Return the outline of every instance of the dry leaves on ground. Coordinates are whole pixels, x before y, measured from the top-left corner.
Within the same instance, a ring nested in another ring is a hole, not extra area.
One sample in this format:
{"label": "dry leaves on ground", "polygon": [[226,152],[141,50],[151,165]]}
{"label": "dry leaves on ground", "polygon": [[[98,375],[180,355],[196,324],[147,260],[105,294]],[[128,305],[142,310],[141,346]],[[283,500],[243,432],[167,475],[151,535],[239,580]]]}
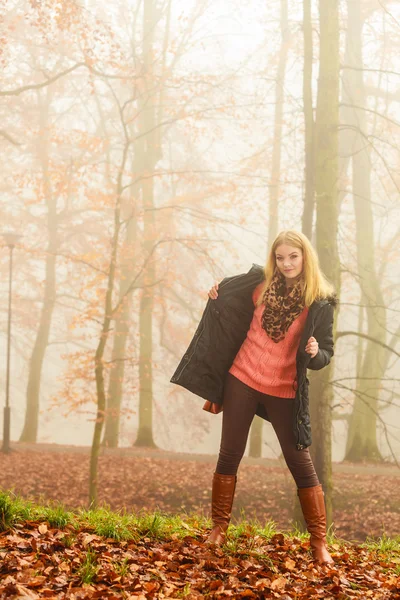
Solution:
{"label": "dry leaves on ground", "polygon": [[[250,540],[245,534],[237,552],[229,553],[220,548],[206,546],[204,534],[178,539],[173,534],[168,541],[159,541],[146,537],[137,542],[129,541],[118,542],[109,538],[103,538],[87,530],[76,531],[51,528],[48,523],[28,522],[0,535],[0,599],[57,600],[125,599],[130,600],[173,598],[275,598],[283,600],[304,600],[312,598],[391,600],[400,599],[400,577],[394,572],[399,563],[380,561],[378,555],[363,548],[351,545],[331,554],[336,562],[333,566],[319,565],[311,560],[307,543],[296,538],[288,539],[279,533],[268,540],[257,535]],[[89,573],[90,583],[82,583]]]}

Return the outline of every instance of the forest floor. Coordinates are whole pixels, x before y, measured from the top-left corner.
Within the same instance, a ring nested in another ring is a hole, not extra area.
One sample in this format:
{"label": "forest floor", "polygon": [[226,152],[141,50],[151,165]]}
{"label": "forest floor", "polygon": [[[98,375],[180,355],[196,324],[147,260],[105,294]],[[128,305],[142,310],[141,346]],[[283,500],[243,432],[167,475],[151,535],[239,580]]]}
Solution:
{"label": "forest floor", "polygon": [[[113,510],[140,511],[160,511],[167,514],[189,515],[193,513],[208,517],[210,513],[211,481],[216,462],[216,456],[182,454],[139,448],[103,449],[99,461],[99,503],[107,505]],[[400,535],[400,470],[392,465],[335,464],[333,466],[333,533],[339,538],[356,543],[385,535],[393,537]],[[39,502],[58,501],[68,508],[88,507],[89,448],[72,447],[42,444],[36,445],[14,443],[10,454],[0,454],[0,489],[10,490]],[[273,520],[280,531],[291,530],[296,487],[289,471],[281,460],[256,459],[244,458],[240,467],[231,523],[238,523],[241,519],[254,520],[260,523]]]}
{"label": "forest floor", "polygon": [[41,506],[0,491],[0,600],[120,600],[139,600],[171,598],[186,598],[190,600],[234,598],[297,600],[321,599],[332,600],[400,600],[400,540],[387,538],[357,545],[328,536],[329,547],[334,563],[329,565],[316,563],[311,557],[307,535],[295,532],[283,534],[270,522],[259,525],[244,521],[230,527],[226,544],[220,547],[206,545],[206,522],[200,517],[163,516],[156,513],[129,514],[121,515],[103,508],[92,511],[81,510],[68,512],[59,507]]}

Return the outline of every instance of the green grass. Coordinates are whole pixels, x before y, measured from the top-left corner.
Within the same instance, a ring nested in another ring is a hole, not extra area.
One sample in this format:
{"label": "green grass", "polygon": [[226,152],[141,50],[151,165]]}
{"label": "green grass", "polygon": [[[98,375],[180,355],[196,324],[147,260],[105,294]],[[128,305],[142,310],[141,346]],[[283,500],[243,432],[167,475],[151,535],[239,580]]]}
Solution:
{"label": "green grass", "polygon": [[43,509],[43,513],[44,519],[49,523],[50,527],[62,529],[72,522],[73,518],[73,514],[65,509],[61,504],[57,503],[58,504],[51,504]]}
{"label": "green grass", "polygon": [[365,543],[360,545],[367,548],[370,550],[375,550],[379,552],[385,553],[390,552],[397,552],[399,559],[400,563],[400,535],[390,538],[384,533],[380,538],[376,539],[368,537],[367,538]]}
{"label": "green grass", "polygon": [[129,570],[129,565],[128,558],[124,558],[121,562],[114,562],[113,564],[115,572],[122,577],[123,577],[128,574]]}
{"label": "green grass", "polygon": [[125,540],[138,540],[145,537],[162,540],[172,538],[181,539],[189,535],[196,536],[212,523],[203,517],[194,515],[187,515],[183,518],[177,515],[168,515],[158,511],[151,513],[128,513],[124,511],[112,511],[107,504],[92,510],[79,509],[75,511],[68,511],[60,503],[50,503],[45,506],[38,505],[17,495],[12,492],[0,491],[0,531],[4,531],[26,521],[37,521],[46,522],[50,528],[65,529],[68,525],[68,532],[63,539],[66,545],[72,546],[74,538],[70,531],[88,530],[106,538],[111,538],[118,541]]}
{"label": "green grass", "polygon": [[76,515],[74,524],[76,528],[81,527],[93,530],[96,534],[107,538],[111,538],[118,541],[125,540],[140,539],[135,529],[135,517],[122,511],[112,512],[108,506],[103,506],[96,509],[87,510],[81,509]]}
{"label": "green grass", "polygon": [[188,581],[188,583],[186,583],[184,588],[176,593],[176,598],[184,598],[188,597],[191,593],[191,585]]}
{"label": "green grass", "polygon": [[76,535],[74,534],[65,534],[61,539],[60,537],[60,542],[67,548],[71,548],[75,542],[76,540]]}
{"label": "green grass", "polygon": [[14,519],[13,506],[11,498],[7,495],[1,492],[0,499],[0,532],[5,531],[10,528],[10,526],[14,523]]}
{"label": "green grass", "polygon": [[[202,538],[212,524],[210,518],[193,514],[168,515],[160,511],[131,513],[124,511],[113,511],[106,505],[91,510],[79,509],[75,511],[66,510],[60,503],[50,503],[45,506],[36,504],[9,491],[0,491],[0,532],[10,529],[16,525],[29,521],[47,523],[48,527],[66,531],[61,541],[68,548],[74,544],[79,531],[85,530],[106,538],[111,538],[118,541],[127,540],[138,541],[145,538],[156,540],[181,539],[187,536]],[[268,556],[263,555],[262,546],[278,533],[275,522],[261,523],[255,519],[246,521],[244,511],[239,522],[230,524],[227,537],[223,549],[228,554],[238,553],[260,559],[268,560]],[[369,538],[358,546],[373,554],[377,561],[391,561],[396,564],[395,571],[400,576],[400,536],[390,537],[384,534],[377,539]],[[83,582],[92,581],[96,574],[96,556],[89,550],[83,563],[80,567],[79,574]],[[334,532],[331,528],[327,533],[328,545],[332,551],[340,552],[351,547],[351,543],[336,537]],[[296,538],[301,541],[307,540],[309,536],[294,525],[292,531],[283,533],[286,538]],[[121,563],[119,567],[122,576],[128,565]]]}
{"label": "green grass", "polygon": [[[359,545],[375,555],[377,560],[381,562],[393,562],[397,565],[394,570],[394,575],[400,576],[400,535],[391,538],[384,534],[378,538],[367,537],[366,541]],[[393,572],[393,569],[385,569],[383,570]]]}
{"label": "green grass", "polygon": [[96,553],[92,550],[90,548],[86,553],[83,561],[77,572],[82,584],[84,583],[88,584],[92,583],[96,576],[98,570]]}

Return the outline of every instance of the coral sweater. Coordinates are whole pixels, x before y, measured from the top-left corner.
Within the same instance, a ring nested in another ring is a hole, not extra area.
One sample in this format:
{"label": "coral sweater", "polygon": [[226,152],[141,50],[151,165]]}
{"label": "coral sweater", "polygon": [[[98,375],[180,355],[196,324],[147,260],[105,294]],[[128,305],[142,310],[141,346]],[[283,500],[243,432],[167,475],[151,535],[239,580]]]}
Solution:
{"label": "coral sweater", "polygon": [[[301,314],[294,320],[287,331],[284,339],[276,343],[270,338],[262,327],[261,320],[264,309],[264,303],[255,308],[247,336],[237,354],[229,371],[234,376],[252,388],[269,395],[285,398],[294,398],[296,387],[296,356],[309,308],[305,307]],[[254,305],[264,283],[260,283],[253,292],[253,299]]]}

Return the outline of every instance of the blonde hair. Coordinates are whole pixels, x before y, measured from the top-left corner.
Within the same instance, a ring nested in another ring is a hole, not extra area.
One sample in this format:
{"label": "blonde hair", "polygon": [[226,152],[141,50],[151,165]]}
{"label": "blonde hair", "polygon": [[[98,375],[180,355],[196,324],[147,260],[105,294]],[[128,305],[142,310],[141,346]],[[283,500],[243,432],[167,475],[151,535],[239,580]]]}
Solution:
{"label": "blonde hair", "polygon": [[309,307],[315,301],[336,295],[333,285],[327,280],[320,267],[318,256],[309,239],[301,232],[294,230],[284,230],[279,233],[272,244],[266,265],[264,269],[265,281],[256,304],[258,306],[262,303],[264,294],[271,282],[277,268],[275,252],[278,247],[283,243],[301,250],[303,257],[303,268],[300,281],[302,286],[305,306]]}

